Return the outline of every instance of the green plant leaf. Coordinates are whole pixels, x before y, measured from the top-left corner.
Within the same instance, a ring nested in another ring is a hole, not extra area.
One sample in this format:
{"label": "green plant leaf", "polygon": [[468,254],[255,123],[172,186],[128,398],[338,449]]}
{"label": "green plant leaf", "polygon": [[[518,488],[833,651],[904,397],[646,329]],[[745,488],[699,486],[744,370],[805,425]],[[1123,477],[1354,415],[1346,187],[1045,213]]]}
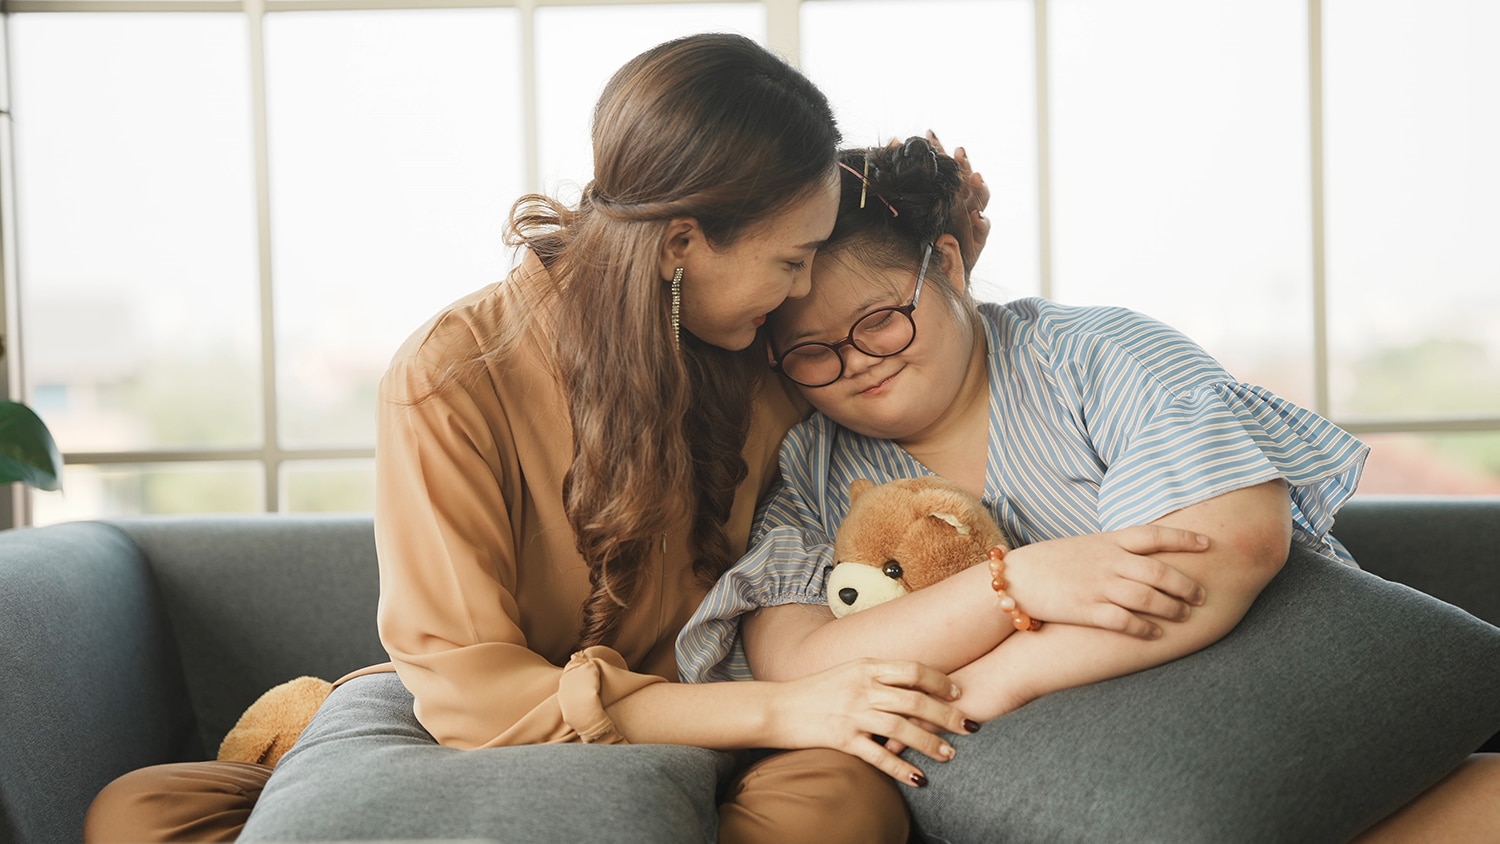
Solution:
{"label": "green plant leaf", "polygon": [[43,490],[57,490],[61,488],[60,478],[63,462],[55,442],[43,421],[25,404],[12,401],[0,401],[0,484],[20,481]]}

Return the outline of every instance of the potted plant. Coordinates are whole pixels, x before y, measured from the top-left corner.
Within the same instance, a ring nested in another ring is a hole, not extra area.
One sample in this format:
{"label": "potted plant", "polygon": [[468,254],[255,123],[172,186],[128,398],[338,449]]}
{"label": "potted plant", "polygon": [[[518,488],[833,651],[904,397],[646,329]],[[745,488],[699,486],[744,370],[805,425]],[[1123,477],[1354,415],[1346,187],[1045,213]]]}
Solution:
{"label": "potted plant", "polygon": [[62,458],[54,440],[43,421],[24,403],[0,399],[0,483],[22,482],[42,490],[57,490],[61,488]]}

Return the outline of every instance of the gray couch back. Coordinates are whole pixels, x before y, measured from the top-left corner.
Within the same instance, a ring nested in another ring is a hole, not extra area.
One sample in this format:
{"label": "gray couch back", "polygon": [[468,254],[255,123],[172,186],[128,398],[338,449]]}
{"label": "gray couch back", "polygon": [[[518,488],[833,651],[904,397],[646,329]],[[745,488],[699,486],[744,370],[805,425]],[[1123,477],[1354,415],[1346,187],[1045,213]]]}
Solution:
{"label": "gray couch back", "polygon": [[1400,582],[1460,607],[1494,625],[1500,626],[1500,497],[1399,497],[1365,496],[1353,498],[1338,514],[1332,533],[1343,542],[1363,568],[1386,579]]}

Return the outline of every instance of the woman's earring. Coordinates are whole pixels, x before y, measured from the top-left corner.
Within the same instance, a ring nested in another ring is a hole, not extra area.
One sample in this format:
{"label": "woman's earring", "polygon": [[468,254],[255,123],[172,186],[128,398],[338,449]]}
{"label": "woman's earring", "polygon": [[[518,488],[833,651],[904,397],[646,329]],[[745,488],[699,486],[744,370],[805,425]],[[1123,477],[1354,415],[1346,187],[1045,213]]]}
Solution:
{"label": "woman's earring", "polygon": [[675,346],[680,347],[681,285],[684,271],[684,267],[676,267],[671,284],[671,301],[670,322]]}

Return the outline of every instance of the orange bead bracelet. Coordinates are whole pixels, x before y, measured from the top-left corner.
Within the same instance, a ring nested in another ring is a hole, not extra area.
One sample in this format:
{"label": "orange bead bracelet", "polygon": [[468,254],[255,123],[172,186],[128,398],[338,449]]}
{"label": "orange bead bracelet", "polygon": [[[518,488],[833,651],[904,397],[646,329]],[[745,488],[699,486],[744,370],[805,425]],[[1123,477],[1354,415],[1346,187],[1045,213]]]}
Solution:
{"label": "orange bead bracelet", "polygon": [[1014,628],[1019,631],[1034,631],[1040,629],[1042,622],[1034,619],[1019,609],[1014,598],[1005,591],[1006,584],[1003,578],[1005,550],[998,546],[988,549],[989,569],[992,577],[991,585],[999,601],[1000,608],[1012,617]]}

